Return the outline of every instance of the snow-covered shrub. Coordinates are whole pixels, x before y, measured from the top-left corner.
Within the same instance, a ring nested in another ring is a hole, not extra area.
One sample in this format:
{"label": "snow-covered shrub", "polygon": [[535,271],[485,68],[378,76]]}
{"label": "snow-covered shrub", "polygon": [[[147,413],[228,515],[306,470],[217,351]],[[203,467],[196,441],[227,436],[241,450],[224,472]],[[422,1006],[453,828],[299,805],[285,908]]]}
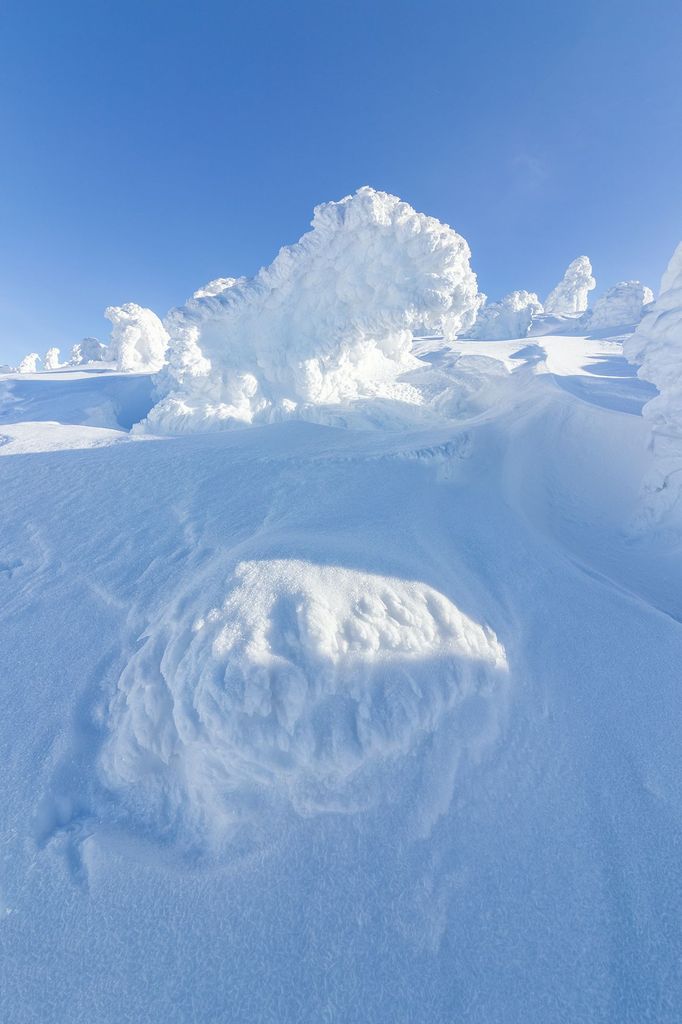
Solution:
{"label": "snow-covered shrub", "polygon": [[533,317],[543,312],[543,307],[537,295],[524,290],[518,290],[510,293],[500,300],[486,305],[481,308],[473,328],[469,333],[471,338],[490,340],[501,340],[521,338],[527,336]]}
{"label": "snow-covered shrub", "polygon": [[94,337],[86,337],[72,347],[70,361],[70,365],[74,366],[87,364],[93,362],[101,362],[107,358],[107,347]]}
{"label": "snow-covered shrub", "polygon": [[[311,230],[295,244],[281,250],[274,261],[250,280],[242,279],[216,293],[194,297],[170,314],[165,322],[171,334],[169,365],[160,382],[164,396],[145,422],[153,431],[170,433],[223,428],[236,424],[305,414],[305,407],[343,403],[363,397],[401,393],[395,377],[415,364],[411,349],[414,328],[442,329],[449,338],[472,326],[480,301],[467,242],[451,228],[414,210],[399,198],[364,187],[352,196],[316,207]],[[404,388],[405,394],[414,397],[414,389]]]}
{"label": "snow-covered shrub", "polygon": [[37,373],[37,365],[41,360],[39,354],[34,352],[26,355],[21,361],[18,367],[18,372],[24,374],[33,373]]}
{"label": "snow-covered shrub", "polygon": [[647,310],[636,331],[624,344],[624,352],[629,361],[639,366],[638,376],[653,383],[660,394],[647,402],[642,413],[652,426],[656,467],[647,487],[658,510],[663,511],[676,503],[682,489],[682,242],[676,250],[662,279],[660,295]]}
{"label": "snow-covered shrub", "polygon": [[589,258],[585,256],[578,256],[569,266],[565,272],[563,278],[549,294],[544,304],[545,313],[556,315],[569,315],[584,312],[588,306],[588,292],[595,288],[596,282],[592,274],[592,268]]}
{"label": "snow-covered shrub", "polygon": [[640,282],[636,281],[621,281],[607,290],[595,303],[593,309],[586,314],[585,322],[592,329],[611,327],[628,326],[639,323],[642,317],[644,307],[653,301],[653,294],[652,290]]}
{"label": "snow-covered shrub", "polygon": [[169,336],[158,316],[151,310],[131,302],[119,307],[108,307],[105,311],[105,316],[113,323],[113,328],[107,354],[109,359],[116,362],[118,369],[122,371],[158,371],[164,365]]}
{"label": "snow-covered shrub", "polygon": [[43,362],[44,370],[52,370],[60,368],[60,349],[56,347],[52,347],[47,350]]}

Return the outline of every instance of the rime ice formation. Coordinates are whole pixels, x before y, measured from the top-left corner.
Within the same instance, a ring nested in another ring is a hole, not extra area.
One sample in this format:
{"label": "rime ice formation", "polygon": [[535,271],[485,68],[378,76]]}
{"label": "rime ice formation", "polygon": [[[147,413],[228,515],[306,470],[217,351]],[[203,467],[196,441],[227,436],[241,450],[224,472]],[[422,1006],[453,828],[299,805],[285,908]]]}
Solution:
{"label": "rime ice formation", "polygon": [[273,262],[250,280],[242,279],[216,293],[194,297],[165,320],[170,333],[169,365],[159,384],[165,396],[149,415],[145,426],[155,432],[170,433],[224,428],[232,425],[304,415],[306,407],[345,403],[360,398],[388,395],[418,402],[414,388],[396,383],[396,377],[416,363],[411,353],[412,330],[422,326],[443,330],[449,338],[472,326],[480,301],[467,242],[448,226],[415,211],[399,198],[364,187],[352,196],[316,207],[311,229],[295,245],[283,248]]}
{"label": "rime ice formation", "polygon": [[557,315],[569,315],[584,312],[588,307],[588,292],[595,288],[596,282],[592,274],[592,268],[589,258],[585,256],[578,256],[568,267],[561,281],[551,292],[545,301],[544,308],[546,313]]}
{"label": "rime ice formation", "polygon": [[543,313],[543,307],[537,295],[524,290],[518,290],[510,293],[500,300],[486,305],[481,308],[473,328],[468,335],[472,338],[490,340],[502,340],[526,337],[534,316]]}
{"label": "rime ice formation", "polygon": [[197,299],[215,296],[232,287],[238,282],[238,278],[226,277],[212,280],[194,292],[192,298]]}
{"label": "rime ice formation", "polygon": [[164,364],[169,337],[161,321],[153,311],[133,303],[128,303],[118,307],[108,307],[105,311],[105,316],[113,323],[113,328],[107,354],[108,359],[116,362],[118,369],[122,371],[159,371]]}
{"label": "rime ice formation", "polygon": [[647,485],[652,502],[661,513],[676,504],[682,489],[682,242],[673,255],[661,282],[661,290],[657,299],[647,311],[636,331],[624,344],[624,352],[629,361],[639,365],[638,375],[658,387],[659,395],[647,402],[642,411],[644,416],[651,424],[654,436],[655,470]]}
{"label": "rime ice formation", "polygon": [[643,314],[643,307],[652,302],[654,297],[652,290],[640,282],[636,281],[621,281],[607,290],[595,303],[592,311],[586,314],[586,323],[591,329],[612,327],[627,326],[639,323]]}
{"label": "rime ice formation", "polygon": [[43,362],[44,370],[52,370],[60,368],[60,349],[57,347],[52,347],[47,350]]}
{"label": "rime ice formation", "polygon": [[86,337],[72,347],[70,359],[70,365],[74,366],[86,364],[92,362],[101,362],[107,358],[107,347],[94,337]]}
{"label": "rime ice formation", "polygon": [[38,353],[29,353],[20,361],[18,368],[18,372],[22,374],[34,373],[37,372],[37,366],[38,362],[41,362],[41,358]]}
{"label": "rime ice formation", "polygon": [[104,778],[111,789],[141,795],[163,820],[183,819],[193,828],[220,833],[238,819],[241,807],[262,795],[280,797],[308,814],[321,810],[355,809],[363,775],[411,754],[434,733],[445,716],[471,697],[494,706],[500,701],[494,677],[506,669],[505,651],[492,632],[460,612],[449,600],[425,584],[295,560],[268,560],[241,563],[226,584],[224,601],[217,607],[197,605],[197,594],[182,600],[179,622],[176,607],[149,629],[144,643],[123,672],[110,714],[110,736],[101,761]]}

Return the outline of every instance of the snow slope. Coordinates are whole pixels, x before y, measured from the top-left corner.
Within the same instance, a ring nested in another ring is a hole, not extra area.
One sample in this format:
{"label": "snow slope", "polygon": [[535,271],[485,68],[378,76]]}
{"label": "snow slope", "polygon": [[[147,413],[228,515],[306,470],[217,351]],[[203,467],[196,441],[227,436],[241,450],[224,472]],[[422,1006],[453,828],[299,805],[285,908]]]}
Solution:
{"label": "snow slope", "polygon": [[682,999],[680,850],[682,546],[675,512],[655,530],[631,532],[653,455],[642,406],[655,392],[623,358],[621,340],[539,334],[509,342],[420,340],[404,382],[420,389],[426,407],[370,400],[349,420],[341,407],[322,424],[297,421],[170,438],[128,432],[154,404],[149,377],[90,369],[0,377],[0,684],[0,822],[0,988],[6,1021],[23,1022],[344,1022],[518,1024],[677,1022]]}

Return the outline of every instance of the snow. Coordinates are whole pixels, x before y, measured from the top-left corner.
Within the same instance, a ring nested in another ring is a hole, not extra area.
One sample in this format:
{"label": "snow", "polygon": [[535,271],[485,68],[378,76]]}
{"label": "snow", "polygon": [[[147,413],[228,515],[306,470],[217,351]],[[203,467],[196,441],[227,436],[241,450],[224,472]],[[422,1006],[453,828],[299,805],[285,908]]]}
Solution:
{"label": "snow", "polygon": [[682,242],[676,249],[662,278],[660,295],[647,310],[637,329],[625,344],[625,354],[632,363],[638,366],[638,376],[656,386],[659,393],[644,406],[643,415],[652,428],[656,461],[646,485],[648,511],[655,518],[682,515]]}
{"label": "snow", "polygon": [[240,280],[215,293],[193,298],[165,319],[170,335],[169,366],[159,382],[164,397],[150,413],[145,428],[155,433],[184,433],[299,417],[320,417],[319,407],[379,397],[419,403],[419,397],[409,387],[396,383],[396,378],[415,364],[411,351],[415,328],[443,328],[451,339],[473,324],[480,301],[467,242],[450,227],[417,212],[396,197],[365,187],[337,202],[316,207],[311,230],[294,245],[282,249],[271,265],[262,269],[253,280]]}
{"label": "snow", "polygon": [[543,312],[543,306],[536,294],[522,290],[512,292],[499,301],[487,304],[480,309],[474,326],[468,333],[469,337],[488,340],[500,340],[522,338],[528,334],[534,317]]}
{"label": "snow", "polygon": [[642,317],[644,307],[653,301],[654,296],[652,290],[638,281],[621,281],[607,290],[595,303],[592,311],[586,314],[586,322],[591,329],[630,327],[639,323]]}
{"label": "snow", "polygon": [[592,274],[592,268],[589,258],[585,256],[578,256],[567,268],[562,279],[546,298],[544,305],[545,312],[549,314],[562,315],[568,315],[585,312],[588,307],[588,293],[595,288],[596,282]]}
{"label": "snow", "polygon": [[[453,1024],[677,1022],[682,1001],[679,830],[681,811],[682,519],[669,504],[664,521],[641,515],[649,499],[641,487],[662,471],[662,444],[679,445],[682,247],[637,331],[593,329],[575,314],[536,314],[529,334],[501,340],[412,335],[415,325],[454,316],[468,332],[479,302],[462,239],[388,197],[364,191],[318,212],[313,232],[254,279],[193,299],[169,317],[173,363],[159,373],[126,371],[100,359],[44,372],[6,373],[0,380],[0,992],[8,1024],[244,1022]],[[234,430],[207,408],[248,371],[258,384]],[[185,436],[156,436],[155,402],[167,386],[188,402]],[[303,400],[295,367],[320,358],[329,391]],[[297,404],[296,415],[273,415],[280,396]],[[273,404],[256,414],[255,395]]]}
{"label": "snow", "polygon": [[169,337],[161,321],[155,313],[134,303],[128,303],[119,307],[110,306],[105,311],[105,316],[114,324],[107,352],[107,359],[116,363],[117,368],[122,371],[159,371],[164,364]]}

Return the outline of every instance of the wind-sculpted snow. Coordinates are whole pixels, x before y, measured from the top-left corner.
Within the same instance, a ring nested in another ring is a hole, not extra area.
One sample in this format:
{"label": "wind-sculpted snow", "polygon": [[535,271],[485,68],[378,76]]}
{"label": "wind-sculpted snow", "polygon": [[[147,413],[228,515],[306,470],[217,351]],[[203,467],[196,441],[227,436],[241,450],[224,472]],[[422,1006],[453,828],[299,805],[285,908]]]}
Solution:
{"label": "wind-sculpted snow", "polygon": [[481,308],[473,328],[469,333],[469,337],[484,340],[501,340],[522,338],[527,335],[534,316],[543,313],[543,307],[537,295],[524,290],[512,291],[499,301],[487,304]]}
{"label": "wind-sculpted snow", "polygon": [[588,307],[588,293],[595,288],[596,282],[592,274],[592,268],[589,258],[585,256],[578,256],[568,267],[561,281],[550,293],[544,303],[545,313],[556,315],[569,315],[584,312]]}
{"label": "wind-sculpted snow", "polygon": [[165,322],[171,335],[169,366],[158,383],[164,396],[146,420],[145,428],[158,434],[200,431],[306,415],[306,409],[352,402],[361,398],[388,397],[419,403],[415,389],[395,381],[398,375],[416,365],[411,349],[414,328],[442,329],[449,339],[473,325],[480,301],[467,243],[451,228],[416,211],[395,197],[366,187],[341,200],[316,207],[311,230],[294,245],[283,248],[273,262],[250,280],[224,279],[201,290],[182,307],[171,312]]}
{"label": "wind-sculpted snow", "polygon": [[134,303],[128,303],[119,307],[108,307],[105,311],[105,316],[114,324],[107,353],[107,359],[116,362],[117,368],[122,371],[159,371],[164,363],[169,337],[161,321],[155,313]]}
{"label": "wind-sculpted snow", "polygon": [[630,326],[639,323],[642,317],[644,307],[653,301],[654,296],[652,290],[638,281],[621,281],[607,290],[595,303],[592,311],[586,314],[585,322],[590,329],[597,329]]}
{"label": "wind-sculpted snow", "polygon": [[126,795],[134,808],[152,817],[161,830],[179,819],[197,834],[219,838],[259,798],[280,798],[300,812],[356,810],[368,800],[373,772],[414,754],[422,741],[437,730],[447,714],[471,697],[494,709],[500,698],[495,677],[506,668],[505,652],[493,633],[462,614],[447,598],[425,584],[291,559],[243,562],[226,582],[223,602],[213,607],[198,595],[184,599],[148,630],[143,645],[124,671],[109,716],[110,736],[100,763],[108,786]]}
{"label": "wind-sculpted snow", "polygon": [[661,514],[679,503],[682,490],[682,242],[675,252],[662,279],[660,295],[645,314],[637,330],[624,344],[624,353],[630,362],[639,365],[638,375],[658,387],[659,395],[650,400],[643,408],[643,415],[650,423],[654,432],[655,469],[647,484],[650,506]]}

